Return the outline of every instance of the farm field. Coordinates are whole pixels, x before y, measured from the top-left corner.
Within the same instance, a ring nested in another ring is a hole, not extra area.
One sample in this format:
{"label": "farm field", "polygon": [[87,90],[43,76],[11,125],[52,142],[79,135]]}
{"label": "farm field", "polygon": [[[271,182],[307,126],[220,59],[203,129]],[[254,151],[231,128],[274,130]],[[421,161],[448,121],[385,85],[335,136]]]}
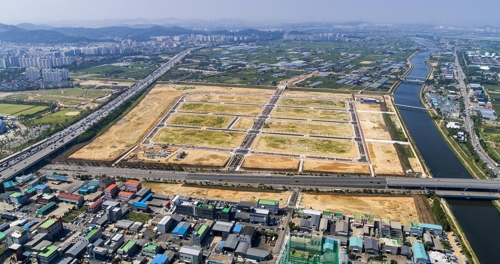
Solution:
{"label": "farm field", "polygon": [[263,131],[277,132],[288,133],[293,133],[307,135],[318,135],[331,136],[346,137],[346,138],[354,136],[354,129],[352,124],[344,123],[332,123],[309,121],[303,121],[280,119],[268,119],[268,121],[264,127]]}
{"label": "farm field", "polygon": [[384,175],[403,175],[404,173],[397,153],[395,148],[393,144],[387,143],[367,142],[368,149],[375,174]]}
{"label": "farm field", "polygon": [[245,133],[231,132],[193,129],[175,128],[168,127],[163,129],[153,138],[153,142],[175,144],[180,145],[208,147],[225,148],[236,148],[243,140],[245,136]]}
{"label": "farm field", "polygon": [[70,159],[97,160],[109,161],[117,158],[122,155],[136,144],[152,129],[154,125],[172,106],[181,95],[193,92],[229,92],[245,94],[252,94],[266,92],[266,90],[258,89],[245,89],[225,87],[197,85],[188,90],[180,89],[184,86],[173,84],[157,84],[145,97],[140,103],[119,121],[100,136],[87,145],[70,156]]}
{"label": "farm field", "polygon": [[187,97],[187,100],[192,101],[197,101],[220,102],[241,103],[250,104],[265,104],[269,101],[269,97],[265,96],[246,96],[230,94],[195,94]]}
{"label": "farm field", "polygon": [[251,148],[256,151],[273,152],[292,154],[298,154],[344,158],[358,158],[357,142],[348,140],[341,140],[312,138],[287,136],[269,135],[259,135]]}
{"label": "farm field", "polygon": [[241,130],[247,130],[251,129],[256,119],[255,118],[245,117],[240,117],[233,126],[232,129]]}
{"label": "farm field", "polygon": [[312,207],[315,210],[327,210],[337,212],[341,212],[347,215],[353,216],[355,214],[368,214],[373,215],[377,219],[384,217],[394,221],[399,221],[403,225],[407,225],[412,221],[419,221],[417,211],[413,197],[379,197],[357,196],[348,196],[313,194],[304,194],[302,194],[303,199],[300,205],[306,208]]}
{"label": "farm field", "polygon": [[390,132],[389,133],[382,113],[378,113],[358,112],[359,122],[363,131],[365,138],[370,139],[391,140]]}
{"label": "farm field", "polygon": [[351,163],[341,162],[329,161],[310,159],[305,159],[303,166],[303,171],[312,172],[340,173],[359,174],[370,174],[370,170],[368,164],[362,163]]}
{"label": "farm field", "polygon": [[182,104],[179,109],[180,110],[188,112],[198,112],[220,114],[224,114],[245,115],[257,115],[261,113],[263,107],[259,106],[237,105],[213,104],[195,103],[191,103],[187,102]]}
{"label": "farm field", "polygon": [[225,128],[235,117],[223,116],[204,115],[184,114],[179,113],[174,115],[169,119],[168,124],[183,125],[187,126],[206,127],[221,128]]}
{"label": "farm field", "polygon": [[245,201],[256,201],[259,199],[267,199],[279,201],[280,208],[285,207],[289,197],[292,193],[291,191],[279,192],[250,191],[232,190],[224,190],[221,186],[221,189],[211,188],[202,188],[186,186],[179,184],[165,184],[153,182],[143,182],[143,187],[150,187],[154,193],[165,194],[171,196],[175,194],[179,194],[204,199],[211,199],[234,202]]}
{"label": "farm field", "polygon": [[79,112],[74,110],[66,109],[47,115],[43,116],[42,118],[34,119],[33,122],[35,125],[44,124],[48,124],[52,125],[69,123],[76,119],[79,113]]}
{"label": "farm field", "polygon": [[327,110],[318,110],[299,108],[294,108],[276,107],[271,115],[276,118],[283,117],[295,118],[310,119],[328,120],[339,121],[343,121],[347,122],[350,121],[349,113],[345,111]]}
{"label": "farm field", "polygon": [[251,155],[246,157],[242,165],[243,168],[248,169],[274,170],[298,170],[299,163],[299,159],[295,158],[286,157],[269,155]]}
{"label": "farm field", "polygon": [[322,100],[305,99],[287,98],[281,98],[279,102],[278,101],[278,105],[287,106],[297,106],[310,107],[327,108],[331,108],[346,109],[348,104],[344,101]]}

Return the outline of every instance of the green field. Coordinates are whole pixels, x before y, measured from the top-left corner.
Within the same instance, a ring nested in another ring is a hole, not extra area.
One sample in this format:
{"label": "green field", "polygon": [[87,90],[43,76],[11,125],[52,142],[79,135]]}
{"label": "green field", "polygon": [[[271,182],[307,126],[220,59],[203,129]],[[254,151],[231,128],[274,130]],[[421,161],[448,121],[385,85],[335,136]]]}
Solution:
{"label": "green field", "polygon": [[145,64],[131,64],[128,66],[122,67],[118,66],[110,65],[99,66],[78,70],[74,76],[78,77],[83,74],[93,74],[95,78],[102,78],[100,77],[109,78],[130,79],[142,79],[153,71],[156,67]]}
{"label": "green field", "polygon": [[207,130],[172,128],[167,127],[162,129],[153,140],[154,142],[175,144],[191,146],[226,148],[230,149],[238,147],[245,137],[245,133],[228,132]]}
{"label": "green field", "polygon": [[294,108],[276,107],[272,114],[272,117],[287,117],[291,118],[314,119],[327,120],[344,121],[346,122],[350,121],[349,113],[345,111],[325,110],[319,110],[300,108]]}
{"label": "green field", "polygon": [[202,115],[182,114],[176,114],[169,120],[168,124],[183,125],[189,126],[206,127],[223,128],[227,126],[234,118],[233,117],[225,116]]}
{"label": "green field", "polygon": [[332,108],[345,109],[346,107],[346,101],[320,100],[299,99],[285,98],[284,98],[280,100],[279,105],[288,106],[300,106],[315,107],[328,108]]}
{"label": "green field", "polygon": [[9,96],[5,97],[5,100],[16,100],[30,102],[30,101],[35,102],[58,103],[68,106],[75,106],[82,103],[88,102],[93,99],[104,96],[113,90],[107,89],[85,88],[63,88],[59,89],[41,90],[19,92]]}
{"label": "green field", "polygon": [[261,113],[263,107],[257,106],[240,105],[220,104],[215,104],[193,103],[185,103],[181,105],[180,110],[196,112],[212,113],[223,114],[248,115],[257,115]]}
{"label": "green field", "polygon": [[27,110],[34,107],[33,105],[29,105],[11,104],[0,104],[0,114],[6,114],[10,115],[19,113]]}
{"label": "green field", "polygon": [[19,112],[13,115],[17,116],[26,115],[31,115],[47,109],[49,107],[45,106],[36,106],[29,109]]}
{"label": "green field", "polygon": [[75,112],[75,110],[71,110],[67,109],[66,110],[62,110],[42,117],[37,119],[33,120],[33,124],[36,125],[42,124],[59,125],[63,125],[68,124],[75,119],[77,119],[79,115],[66,115],[66,113],[71,112]]}

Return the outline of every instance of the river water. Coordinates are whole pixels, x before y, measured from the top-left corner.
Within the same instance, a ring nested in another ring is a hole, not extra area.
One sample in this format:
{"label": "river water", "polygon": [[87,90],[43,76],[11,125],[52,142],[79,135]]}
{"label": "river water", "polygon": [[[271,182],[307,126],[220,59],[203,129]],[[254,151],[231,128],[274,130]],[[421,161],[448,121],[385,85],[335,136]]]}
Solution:
{"label": "river water", "polygon": [[[478,258],[481,263],[500,263],[500,250],[497,249],[500,244],[500,214],[490,201],[457,199],[447,199],[455,216],[462,228]],[[422,156],[434,177],[451,178],[473,178],[450,149],[442,137],[433,123],[431,117],[425,112],[404,110],[399,108],[400,112],[409,132]],[[420,102],[419,97],[421,85],[403,83],[397,89],[394,94],[395,104],[423,107]],[[426,77],[430,69],[425,63],[425,60],[436,48],[427,43],[420,43],[428,46],[431,50],[422,52],[416,55],[411,61],[414,67],[408,76]]]}

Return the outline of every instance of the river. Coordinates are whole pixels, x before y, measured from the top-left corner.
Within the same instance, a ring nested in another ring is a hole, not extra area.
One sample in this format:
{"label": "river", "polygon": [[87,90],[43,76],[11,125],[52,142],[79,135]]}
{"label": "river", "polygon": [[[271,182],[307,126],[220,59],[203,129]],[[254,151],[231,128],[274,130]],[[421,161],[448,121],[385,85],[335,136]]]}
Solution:
{"label": "river", "polygon": [[[457,199],[447,199],[448,202],[456,218],[460,224],[473,249],[481,263],[497,263],[500,259],[500,250],[496,249],[500,242],[500,214],[490,201]],[[431,117],[425,112],[412,111],[399,109],[403,119],[414,141],[424,160],[434,177],[451,178],[473,178],[463,165],[449,148],[432,121]],[[403,83],[397,89],[394,94],[396,104],[408,105],[412,106],[423,107],[419,99],[419,94],[421,85]],[[418,53],[411,61],[414,68],[408,76],[426,77],[430,70],[428,66],[425,64],[425,60],[430,54],[438,49],[427,43],[421,43],[427,46],[431,50]]]}

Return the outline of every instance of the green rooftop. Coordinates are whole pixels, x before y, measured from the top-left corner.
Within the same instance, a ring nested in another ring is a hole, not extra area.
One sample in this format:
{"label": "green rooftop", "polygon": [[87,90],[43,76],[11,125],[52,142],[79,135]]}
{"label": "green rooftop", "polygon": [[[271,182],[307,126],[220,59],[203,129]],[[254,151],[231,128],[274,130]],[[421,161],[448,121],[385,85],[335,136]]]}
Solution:
{"label": "green rooftop", "polygon": [[49,257],[59,249],[59,247],[57,246],[52,245],[45,247],[41,248],[40,252],[39,252],[38,256],[47,258]]}
{"label": "green rooftop", "polygon": [[333,214],[329,211],[323,211],[323,215],[330,215]]}
{"label": "green rooftop", "polygon": [[3,240],[6,236],[6,234],[2,232],[0,232],[0,241]]}
{"label": "green rooftop", "polygon": [[333,214],[337,217],[342,217],[343,215],[344,214],[340,212],[336,212]]}
{"label": "green rooftop", "polygon": [[355,214],[354,216],[354,220],[361,220],[362,219],[362,215],[360,214]]}
{"label": "green rooftop", "polygon": [[87,239],[92,237],[99,229],[98,228],[94,228],[90,230],[91,231],[87,233],[84,237],[84,238],[88,238]]}
{"label": "green rooftop", "polygon": [[265,205],[276,206],[280,203],[278,201],[272,200],[263,199],[259,199],[258,202],[258,204]]}
{"label": "green rooftop", "polygon": [[48,200],[52,198],[53,197],[55,196],[50,194],[44,193],[42,195],[42,199],[44,199]]}
{"label": "green rooftop", "polygon": [[196,231],[194,235],[197,236],[201,236],[205,231],[208,227],[206,224],[202,224],[204,225],[201,225],[199,229]]}
{"label": "green rooftop", "polygon": [[230,208],[223,208],[222,212],[227,213],[230,211]]}
{"label": "green rooftop", "polygon": [[46,213],[46,211],[51,210],[56,206],[56,203],[55,202],[51,202],[49,203],[37,210],[37,214],[42,214],[42,215]]}
{"label": "green rooftop", "polygon": [[421,228],[422,224],[421,226],[421,223],[417,222],[411,222],[410,224],[412,229],[413,228]]}
{"label": "green rooftop", "polygon": [[45,228],[46,229],[53,225],[58,219],[59,218],[51,218],[47,220],[40,225],[41,228]]}
{"label": "green rooftop", "polygon": [[128,252],[136,243],[136,241],[132,240],[130,240],[122,246],[119,250],[120,251]]}
{"label": "green rooftop", "polygon": [[213,209],[213,205],[205,204],[199,204],[196,206],[200,208]]}
{"label": "green rooftop", "polygon": [[366,218],[368,221],[374,221],[374,216],[372,215],[367,215]]}
{"label": "green rooftop", "polygon": [[157,248],[161,246],[160,245],[155,243],[152,243],[147,246],[143,248],[143,251],[156,251]]}
{"label": "green rooftop", "polygon": [[23,196],[24,194],[20,192],[15,192],[9,195],[11,197],[17,198]]}

